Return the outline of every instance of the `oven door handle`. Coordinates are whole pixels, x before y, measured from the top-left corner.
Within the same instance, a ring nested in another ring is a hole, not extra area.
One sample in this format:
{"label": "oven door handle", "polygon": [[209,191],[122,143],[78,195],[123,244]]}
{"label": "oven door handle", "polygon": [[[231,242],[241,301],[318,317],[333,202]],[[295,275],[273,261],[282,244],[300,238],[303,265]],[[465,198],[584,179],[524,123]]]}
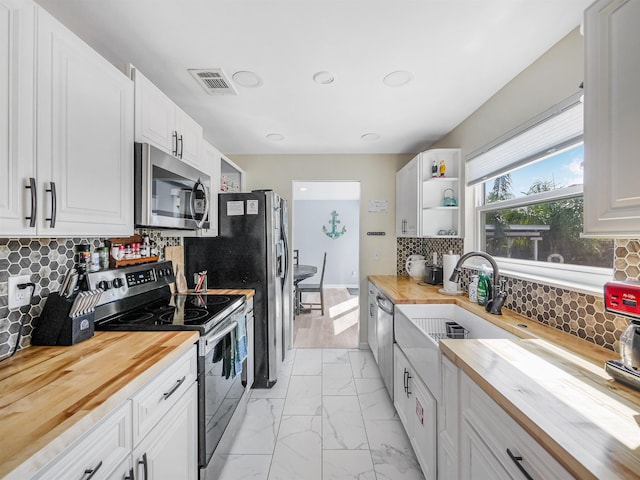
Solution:
{"label": "oven door handle", "polygon": [[207,353],[210,349],[210,345],[212,348],[216,344],[226,335],[238,326],[238,322],[234,320],[227,326],[220,331],[216,333],[211,337],[205,339],[205,345]]}

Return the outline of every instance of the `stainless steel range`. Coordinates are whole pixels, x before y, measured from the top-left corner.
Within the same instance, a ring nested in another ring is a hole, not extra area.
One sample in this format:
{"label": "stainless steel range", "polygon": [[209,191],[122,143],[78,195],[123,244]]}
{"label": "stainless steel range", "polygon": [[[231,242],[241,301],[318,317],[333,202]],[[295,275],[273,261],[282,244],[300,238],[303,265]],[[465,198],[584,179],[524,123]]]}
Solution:
{"label": "stainless steel range", "polygon": [[[101,299],[95,311],[95,330],[197,330],[201,335],[198,343],[199,453],[200,478],[207,478],[207,470],[217,446],[239,407],[245,408],[249,390],[253,382],[253,325],[251,315],[248,322],[245,315],[246,301],[244,295],[172,294],[169,286],[175,279],[171,262],[160,262],[111,270],[101,271],[88,274],[89,287],[104,289]],[[234,369],[230,369],[229,358],[221,353],[228,349],[240,325],[245,325],[247,337],[247,356],[242,363],[242,373],[234,376]]]}

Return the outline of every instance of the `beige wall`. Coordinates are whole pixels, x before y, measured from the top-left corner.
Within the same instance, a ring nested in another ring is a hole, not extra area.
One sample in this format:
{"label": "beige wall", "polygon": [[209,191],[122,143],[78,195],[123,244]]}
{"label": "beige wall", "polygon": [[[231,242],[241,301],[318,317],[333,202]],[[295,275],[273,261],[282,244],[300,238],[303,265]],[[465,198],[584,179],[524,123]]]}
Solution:
{"label": "beige wall", "polygon": [[[463,159],[470,153],[485,145],[579,91],[579,86],[584,77],[583,71],[584,67],[583,38],[576,28],[517,76],[445,137],[432,147],[462,148]],[[474,207],[473,189],[467,189],[466,194],[465,250],[472,250],[473,246],[474,226],[473,217],[467,210]]]}
{"label": "beige wall", "polygon": [[[289,201],[290,209],[292,205],[292,181],[359,181],[361,187],[360,210],[359,276],[360,280],[360,306],[367,306],[366,287],[367,275],[384,274],[396,274],[395,201],[395,173],[400,167],[411,159],[413,155],[230,155],[229,157],[247,172],[247,190],[271,188]],[[368,213],[368,200],[387,200],[389,210],[385,213]],[[367,343],[366,318],[367,308],[360,308],[360,342],[364,347]],[[367,231],[384,231],[386,236],[366,236]],[[374,260],[377,252],[380,260]]]}

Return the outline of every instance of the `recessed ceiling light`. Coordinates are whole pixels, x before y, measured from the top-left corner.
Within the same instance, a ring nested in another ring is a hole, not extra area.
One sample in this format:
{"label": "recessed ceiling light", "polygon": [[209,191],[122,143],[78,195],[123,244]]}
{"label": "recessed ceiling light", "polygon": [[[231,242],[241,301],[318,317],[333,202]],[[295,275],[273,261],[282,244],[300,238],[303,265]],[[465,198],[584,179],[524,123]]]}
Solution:
{"label": "recessed ceiling light", "polygon": [[234,73],[232,77],[235,82],[239,85],[248,88],[255,88],[261,86],[263,83],[262,79],[254,72],[248,71],[239,71]]}
{"label": "recessed ceiling light", "polygon": [[266,135],[266,138],[271,141],[278,142],[284,140],[284,136],[282,134],[276,133],[271,133]]}
{"label": "recessed ceiling light", "polygon": [[365,141],[371,142],[376,141],[380,139],[380,135],[376,133],[366,133],[368,134],[363,134],[361,137],[362,140]]}
{"label": "recessed ceiling light", "polygon": [[318,72],[313,75],[313,79],[316,83],[324,85],[333,83],[335,79],[334,75],[330,72],[326,71],[321,71],[319,72]]}
{"label": "recessed ceiling light", "polygon": [[390,73],[384,77],[383,82],[386,85],[392,87],[399,87],[405,85],[410,82],[413,78],[413,74],[410,72],[400,70],[402,71],[395,71]]}
{"label": "recessed ceiling light", "polygon": [[299,190],[302,191],[306,191],[309,189],[306,187],[300,187]]}

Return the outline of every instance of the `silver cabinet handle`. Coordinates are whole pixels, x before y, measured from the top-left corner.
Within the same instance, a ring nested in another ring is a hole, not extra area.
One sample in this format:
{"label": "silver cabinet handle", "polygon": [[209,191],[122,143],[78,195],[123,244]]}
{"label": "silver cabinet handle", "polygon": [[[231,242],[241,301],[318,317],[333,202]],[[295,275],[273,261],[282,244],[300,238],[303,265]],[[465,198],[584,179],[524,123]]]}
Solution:
{"label": "silver cabinet handle", "polygon": [[50,221],[50,227],[55,229],[57,210],[57,198],[55,182],[50,182],[50,189],[47,189],[46,192],[51,192],[52,202],[52,206],[51,217],[46,219],[46,221]]}
{"label": "silver cabinet handle", "polygon": [[166,400],[175,393],[179,387],[183,384],[186,379],[186,376],[184,376],[179,380],[178,380],[174,386],[167,392],[166,391],[163,395],[163,399]]}
{"label": "silver cabinet handle", "polygon": [[124,480],[135,480],[134,473],[134,472],[133,468],[130,468],[130,470],[128,474],[122,479]]}
{"label": "silver cabinet handle", "polygon": [[179,155],[178,154],[178,139],[177,141],[178,136],[177,131],[173,131],[172,134],[172,154],[175,156]]}
{"label": "silver cabinet handle", "polygon": [[183,135],[179,135],[178,138],[179,144],[180,142],[180,148],[178,153],[178,149],[176,144],[176,149],[178,158],[182,159],[183,157],[183,148],[184,144],[183,139]]}
{"label": "silver cabinet handle", "polygon": [[95,474],[101,467],[103,462],[101,460],[94,469],[86,469],[83,474],[84,475],[80,478],[83,480],[88,480],[92,478]]}
{"label": "silver cabinet handle", "polygon": [[30,177],[29,181],[29,185],[25,186],[26,189],[30,189],[31,207],[31,211],[30,216],[24,218],[27,220],[30,220],[29,227],[36,227],[37,203],[37,187],[35,179],[36,178]]}

